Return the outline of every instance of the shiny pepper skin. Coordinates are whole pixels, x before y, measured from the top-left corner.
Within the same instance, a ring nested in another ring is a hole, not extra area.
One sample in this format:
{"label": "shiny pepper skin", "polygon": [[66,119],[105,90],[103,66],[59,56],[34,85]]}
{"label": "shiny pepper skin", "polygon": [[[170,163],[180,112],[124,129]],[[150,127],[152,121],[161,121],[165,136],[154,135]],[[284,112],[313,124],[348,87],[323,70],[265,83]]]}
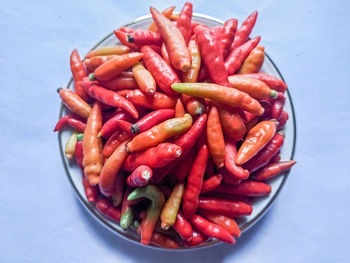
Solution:
{"label": "shiny pepper skin", "polygon": [[85,91],[82,84],[82,79],[87,76],[87,72],[82,61],[81,60],[77,50],[75,49],[74,49],[70,57],[70,61],[71,71],[73,75],[74,82],[76,94],[85,101],[89,101],[89,97],[87,93]]}
{"label": "shiny pepper skin", "polygon": [[64,89],[60,88],[57,91],[59,94],[61,98],[63,103],[71,110],[80,116],[84,118],[88,118],[90,114],[91,110],[91,108],[79,95],[68,89]]}
{"label": "shiny pepper skin", "polygon": [[210,154],[214,161],[217,167],[220,168],[224,166],[225,152],[225,144],[219,117],[218,109],[214,106],[212,106],[209,113],[208,118],[206,130],[208,146]]}
{"label": "shiny pepper skin", "polygon": [[184,182],[180,182],[174,187],[172,192],[170,196],[166,202],[161,213],[161,226],[163,229],[167,229],[171,226],[175,224],[175,223],[180,206],[185,186]]}
{"label": "shiny pepper skin", "polygon": [[255,11],[250,15],[248,17],[242,24],[237,31],[233,42],[231,48],[232,51],[243,44],[247,41],[252,30],[255,24],[258,14],[258,13],[259,12]]}
{"label": "shiny pepper skin", "polygon": [[238,73],[240,74],[244,74],[257,73],[259,72],[263,64],[265,55],[264,51],[264,47],[260,46],[257,46],[257,47],[253,49],[243,63]]}

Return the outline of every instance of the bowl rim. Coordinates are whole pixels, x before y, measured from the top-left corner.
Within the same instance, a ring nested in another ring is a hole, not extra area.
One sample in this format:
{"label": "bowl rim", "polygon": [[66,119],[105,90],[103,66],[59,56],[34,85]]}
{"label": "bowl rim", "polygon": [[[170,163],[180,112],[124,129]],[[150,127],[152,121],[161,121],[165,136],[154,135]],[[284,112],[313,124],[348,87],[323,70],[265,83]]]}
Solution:
{"label": "bowl rim", "polygon": [[[224,242],[216,239],[204,243],[196,247],[182,247],[178,249],[172,249],[160,247],[153,245],[144,245],[139,242],[139,239],[137,239],[127,231],[121,230],[115,227],[106,220],[106,217],[99,212],[94,210],[91,205],[80,193],[72,179],[67,163],[65,161],[65,157],[62,140],[62,132],[60,131],[58,135],[59,148],[62,162],[64,166],[68,180],[73,188],[78,198],[85,208],[92,216],[96,218],[98,222],[111,231],[117,232],[118,236],[142,247],[146,247],[152,249],[162,251],[180,252],[192,250],[192,251],[216,246]],[[290,168],[288,171],[284,172],[282,181],[271,199],[263,209],[253,218],[241,226],[241,235],[243,234],[263,217],[270,208],[272,204],[277,197],[284,185],[290,173]],[[286,93],[290,102],[291,110],[293,117],[293,144],[290,159],[292,160],[295,154],[297,134],[296,121],[296,116],[293,101],[288,88],[287,87]],[[193,17],[205,19],[222,24],[224,24],[223,20],[205,14],[193,12]],[[151,18],[151,15],[143,15],[124,25],[122,27],[130,26],[138,22]],[[285,82],[285,81],[278,67],[268,54],[264,52],[266,56],[277,72],[281,80]],[[108,38],[114,34],[112,32],[96,43],[89,51],[93,50]],[[59,120],[63,115],[64,106],[62,101],[59,113]],[[71,77],[66,87],[68,90],[73,82],[73,77]]]}

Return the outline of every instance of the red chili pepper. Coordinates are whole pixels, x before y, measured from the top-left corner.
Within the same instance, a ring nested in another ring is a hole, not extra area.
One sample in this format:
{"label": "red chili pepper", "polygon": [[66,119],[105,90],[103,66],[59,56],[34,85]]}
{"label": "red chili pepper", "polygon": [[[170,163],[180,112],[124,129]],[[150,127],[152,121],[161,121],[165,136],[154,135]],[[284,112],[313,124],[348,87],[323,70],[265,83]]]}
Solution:
{"label": "red chili pepper", "polygon": [[128,94],[130,91],[131,90],[120,90],[115,92],[117,93],[117,94],[125,98],[126,98]]}
{"label": "red chili pepper", "polygon": [[145,165],[140,165],[127,177],[126,181],[129,186],[136,187],[141,187],[147,185],[151,179],[153,175],[151,168]]}
{"label": "red chili pepper", "polygon": [[230,49],[232,44],[235,37],[236,32],[237,28],[237,23],[238,23],[237,19],[230,19],[226,21],[225,22],[218,35],[217,36],[219,39],[220,40],[223,52],[223,57],[225,58]]}
{"label": "red chili pepper", "polygon": [[240,166],[237,166],[235,162],[237,153],[236,144],[238,143],[232,139],[226,138],[225,143],[225,153],[226,151],[225,158],[225,167],[231,176],[235,177],[241,180],[247,179],[249,176],[249,171],[244,169]]}
{"label": "red chili pepper", "polygon": [[230,244],[235,244],[235,241],[231,234],[224,228],[216,224],[209,221],[198,215],[194,215],[191,221],[194,226],[202,232],[207,235],[211,237],[213,237]]}
{"label": "red chili pepper", "polygon": [[205,64],[202,64],[199,71],[198,76],[198,81],[204,81],[209,77],[209,73],[207,67],[206,68]]}
{"label": "red chili pepper", "polygon": [[132,208],[131,206],[136,203],[138,203],[133,200],[133,201],[126,200],[129,195],[133,190],[133,188],[129,187],[127,187],[124,192],[121,206],[122,206],[121,213],[120,226],[125,230],[129,228],[133,222],[133,213]]}
{"label": "red chili pepper", "polygon": [[[231,217],[236,217],[246,215],[250,215],[252,212],[252,207],[249,205],[243,202],[239,202],[231,201],[224,199],[219,199],[208,197],[200,196],[199,199],[199,204],[198,208],[206,210],[218,212]],[[225,185],[222,185],[218,187],[220,188],[221,188]],[[218,188],[215,190],[217,191]]]}
{"label": "red chili pepper", "polygon": [[105,199],[103,198],[99,198],[101,199],[97,200],[96,205],[97,209],[103,214],[118,222],[119,222],[121,217],[121,213],[120,209],[113,207],[112,204]]}
{"label": "red chili pepper", "polygon": [[207,126],[206,125],[207,133],[207,139],[209,151],[212,158],[218,168],[220,168],[224,166],[225,154],[225,144],[221,126],[220,122],[219,115],[217,108],[213,105],[210,110],[208,117]]}
{"label": "red chili pepper", "polygon": [[182,181],[183,180],[187,177],[190,172],[192,165],[193,162],[197,154],[196,150],[193,147],[186,155],[182,155],[180,158],[179,163],[180,165],[174,170],[174,174],[178,181]]}
{"label": "red chili pepper", "polygon": [[200,245],[202,243],[203,243],[209,239],[209,237],[196,229],[197,228],[193,228],[193,233],[191,238],[183,241],[186,246],[193,247]]}
{"label": "red chili pepper", "polygon": [[151,73],[159,87],[165,92],[169,94],[177,94],[171,88],[172,84],[181,82],[177,75],[168,63],[156,52],[152,48],[148,46],[144,46],[141,50],[144,55],[143,60],[147,68]]}
{"label": "red chili pepper", "polygon": [[118,55],[110,55],[108,56],[93,56],[95,57],[85,59],[84,61],[85,67],[86,65],[87,72],[93,72],[101,65],[107,61],[116,57]]}
{"label": "red chili pepper", "polygon": [[192,34],[191,32],[192,36],[194,34],[194,30],[197,26],[201,25],[200,26],[208,27],[207,28],[209,27],[201,23],[193,21],[191,21],[191,28]]}
{"label": "red chili pepper", "polygon": [[159,33],[148,30],[138,29],[131,33],[127,33],[127,41],[130,43],[135,43],[137,46],[152,45],[160,46],[162,44],[163,40],[161,37],[161,35]]}
{"label": "red chili pepper", "polygon": [[232,195],[225,193],[214,191],[204,194],[207,196],[214,197],[220,199],[226,199],[232,201],[239,202],[243,202],[249,204],[253,204],[254,202],[254,201],[253,197],[250,197],[238,195]]}
{"label": "red chili pepper", "polygon": [[127,132],[132,136],[131,132],[130,128],[131,130],[132,123],[131,123],[127,121],[121,120],[117,120],[117,122],[121,129],[122,129]]}
{"label": "red chili pepper", "polygon": [[210,157],[209,157],[206,167],[206,171],[205,173],[207,177],[210,177],[214,175],[214,170],[215,170],[214,166],[215,166],[213,159]]}
{"label": "red chili pepper", "polygon": [[72,127],[82,132],[84,132],[86,125],[85,123],[81,121],[78,117],[72,114],[68,115],[66,115],[61,118],[57,123],[54,129],[54,132],[59,131],[61,131],[66,123],[70,124]]}
{"label": "red chili pepper", "polygon": [[244,123],[246,127],[246,133],[248,133],[257,123],[259,119],[259,117],[249,112],[245,111],[244,110],[245,119]]}
{"label": "red chili pepper", "polygon": [[182,94],[182,99],[184,104],[185,104],[187,112],[193,117],[198,116],[199,116],[205,113],[206,109],[205,102],[203,99],[199,98],[192,97],[185,94]]}
{"label": "red chili pepper", "polygon": [[[173,143],[181,147],[182,151],[182,155],[186,155],[194,145],[198,139],[204,128],[206,123],[207,117],[206,113],[205,115],[201,115],[187,132],[179,138],[174,141]],[[166,166],[159,169],[153,170],[154,174],[153,179],[152,181],[156,184],[162,181],[162,180],[178,163],[176,160],[175,161]]]}
{"label": "red chili pepper", "polygon": [[167,143],[162,143],[154,147],[148,148],[147,150],[133,153],[130,154],[124,162],[123,169],[127,171],[131,171],[135,170],[138,166],[142,165],[146,165],[152,168],[159,168],[165,166],[175,159],[181,156],[182,151],[180,147],[175,144],[165,142]]}
{"label": "red chili pepper", "polygon": [[215,212],[202,210],[199,212],[201,216],[202,216],[208,220],[222,227],[227,230],[230,234],[236,237],[239,237],[241,232],[238,225],[234,219],[226,216]]}
{"label": "red chili pepper", "polygon": [[255,175],[254,179],[257,180],[262,181],[267,180],[279,174],[293,166],[296,162],[292,160],[288,161],[276,163],[273,163],[266,166],[255,173]]}
{"label": "red chili pepper", "polygon": [[182,207],[185,217],[190,218],[194,215],[198,206],[199,202],[198,198],[201,190],[207,161],[209,156],[208,147],[204,144],[199,151],[197,157],[196,157],[187,180],[187,185],[185,191],[183,195],[183,202]]}
{"label": "red chili pepper", "polygon": [[126,176],[124,172],[120,171],[116,176],[116,178],[114,182],[114,189],[112,197],[113,205],[117,208],[120,204],[121,203],[124,191],[125,181]]}
{"label": "red chili pepper", "polygon": [[101,191],[103,195],[108,196],[112,196],[114,191],[114,183],[116,179],[118,173],[122,165],[128,154],[127,150],[126,149],[126,145],[129,141],[124,141],[126,142],[121,143],[118,147],[113,153],[107,160],[104,164],[102,170],[101,170],[99,186]]}
{"label": "red chili pepper", "polygon": [[287,85],[281,80],[274,76],[269,75],[265,73],[255,73],[251,74],[239,74],[239,76],[240,76],[248,78],[255,79],[259,80],[263,82],[272,89],[284,93],[287,87]]}
{"label": "red chili pepper", "polygon": [[276,163],[280,161],[281,160],[280,151],[279,151],[270,159],[269,164]]}
{"label": "red chili pepper", "polygon": [[218,187],[221,183],[222,179],[222,175],[220,174],[216,174],[205,180],[203,182],[201,190],[201,194],[204,193],[209,192],[213,190]]}
{"label": "red chili pepper", "polygon": [[68,118],[67,121],[67,123],[71,125],[72,127],[81,132],[84,132],[86,127],[86,124],[83,122],[77,119],[73,118]]}
{"label": "red chili pepper", "polygon": [[104,138],[108,138],[115,132],[120,128],[117,121],[120,120],[132,121],[133,119],[129,113],[123,110],[117,113],[117,114],[106,122],[104,124],[99,132],[99,136]]}
{"label": "red chili pepper", "polygon": [[273,99],[272,104],[270,118],[278,120],[283,110],[283,107],[286,99],[282,93],[280,92],[279,91],[278,96],[274,101]]}
{"label": "red chili pepper", "polygon": [[270,159],[277,153],[282,146],[284,142],[284,133],[285,132],[281,131],[276,133],[269,143],[256,155],[242,166],[249,171],[251,173],[255,171],[269,163]]}
{"label": "red chili pepper", "polygon": [[206,66],[209,72],[209,74],[214,83],[224,86],[230,87],[228,80],[228,76],[224,64],[222,50],[215,34],[212,30],[201,26],[197,26],[194,31],[200,49],[201,55]]}
{"label": "red chili pepper", "polygon": [[82,99],[86,101],[90,100],[88,95],[85,91],[82,84],[82,80],[83,78],[88,76],[86,70],[82,61],[81,60],[77,50],[75,49],[74,49],[70,57],[70,63],[71,69],[73,76],[75,88],[75,90],[78,96],[82,98]]}
{"label": "red chili pepper", "polygon": [[259,36],[250,40],[244,44],[236,48],[230,52],[227,56],[225,60],[225,66],[228,75],[232,75],[237,71],[238,71],[244,61],[248,56],[253,49],[257,46],[261,38]]}
{"label": "red chili pepper", "polygon": [[83,143],[81,139],[80,141],[78,136],[77,135],[78,140],[76,144],[75,151],[75,159],[78,165],[84,173],[83,158],[84,158],[83,151]]}
{"label": "red chili pepper", "polygon": [[90,96],[105,104],[116,107],[119,107],[130,113],[132,117],[136,119],[139,117],[138,113],[133,104],[129,101],[123,97],[112,91],[104,88],[95,84],[91,84],[93,85],[87,85],[85,86],[86,90]]}
{"label": "red chili pepper", "polygon": [[137,105],[152,109],[168,109],[175,108],[177,98],[178,97],[169,95],[162,93],[156,92],[151,96],[147,95],[147,94],[140,90],[136,89],[137,90],[130,91],[127,96],[127,99],[136,105]]}
{"label": "red chili pepper", "polygon": [[219,169],[219,172],[222,174],[223,178],[223,182],[230,184],[237,185],[242,181],[242,180],[235,176],[226,169],[226,167],[222,167],[224,168]]}
{"label": "red chili pepper", "polygon": [[259,100],[259,101],[261,105],[264,109],[264,113],[259,118],[259,120],[266,120],[266,118],[269,118],[271,111],[271,104],[269,100]]}
{"label": "red chili pepper", "polygon": [[175,111],[171,109],[161,109],[159,110],[153,111],[145,116],[137,122],[131,126],[131,132],[134,133],[138,133],[143,132],[160,123],[166,120],[174,117],[174,115]]}
{"label": "red chili pepper", "polygon": [[172,192],[170,188],[167,186],[163,185],[159,185],[158,187],[162,192],[164,195],[166,199],[170,197],[168,196],[170,196]]}
{"label": "red chili pepper", "polygon": [[[168,52],[167,52],[165,44],[163,43],[161,47],[161,54],[164,59],[168,64],[169,65],[171,66],[171,64]],[[177,70],[174,70],[175,74],[176,73],[175,71]]]}
{"label": "red chili pepper", "polygon": [[278,123],[277,130],[278,128],[278,130],[283,128],[284,127],[286,123],[289,118],[289,116],[287,112],[286,111],[282,111],[282,112],[279,118],[277,119]]}
{"label": "red chili pepper", "polygon": [[[128,38],[127,33],[131,33],[135,31],[134,30],[129,28],[127,30],[123,30],[127,28],[123,27],[125,28],[120,28],[119,30],[115,30],[113,31],[118,40],[124,45],[128,47],[134,51],[139,51],[139,47],[137,45],[128,42]],[[124,32],[127,31],[129,32]]]}
{"label": "red chili pepper", "polygon": [[60,88],[56,90],[59,94],[61,98],[63,103],[71,110],[80,116],[84,118],[88,118],[91,112],[91,107],[78,95],[72,91],[68,89],[64,89]]}
{"label": "red chili pepper", "polygon": [[85,193],[86,197],[89,203],[90,202],[96,202],[96,201],[98,197],[99,192],[98,187],[97,185],[90,185],[89,181],[88,180],[83,173],[82,178],[82,180]]}
{"label": "red chili pepper", "polygon": [[175,229],[182,239],[183,240],[188,240],[192,237],[193,233],[192,225],[191,224],[183,215],[179,210],[178,212],[175,223],[174,224],[172,227]]}
{"label": "red chili pepper", "polygon": [[248,39],[251,32],[255,24],[257,18],[258,12],[256,11],[254,11],[242,24],[237,31],[235,36],[234,41],[232,45],[231,50],[234,50],[245,43]]}
{"label": "red chili pepper", "polygon": [[138,85],[133,77],[129,77],[119,76],[117,77],[112,79],[108,81],[100,82],[100,85],[107,89],[115,91],[126,90],[138,89]]}
{"label": "red chili pepper", "polygon": [[177,27],[180,31],[183,37],[186,44],[188,44],[189,41],[191,36],[192,29],[191,25],[192,15],[192,11],[193,7],[191,3],[185,3],[178,17],[176,25]]}
{"label": "red chili pepper", "polygon": [[189,50],[188,50],[184,39],[179,29],[172,23],[162,15],[155,9],[151,7],[150,10],[154,21],[163,39],[166,46],[167,52],[168,50],[170,60],[172,64],[175,68],[180,70],[186,72],[190,69],[191,61],[191,56]]}
{"label": "red chili pepper", "polygon": [[175,118],[182,117],[183,117],[185,113],[186,113],[183,105],[180,99],[178,99],[175,107]]}
{"label": "red chili pepper", "polygon": [[275,134],[277,126],[276,121],[272,120],[267,121],[263,121],[259,123],[250,130],[244,141],[238,151],[236,159],[236,164],[241,165],[248,161],[256,155],[272,138]]}
{"label": "red chili pepper", "polygon": [[223,184],[216,188],[216,191],[229,194],[232,195],[239,195],[255,197],[258,196],[263,196],[269,194],[271,191],[271,186],[261,182],[258,182],[250,180],[246,180],[237,185],[233,185]]}
{"label": "red chili pepper", "polygon": [[121,129],[117,129],[109,138],[105,144],[102,152],[104,157],[107,158],[111,156],[114,151],[118,148],[121,143],[125,141],[130,139],[130,135],[128,132],[124,131]]}

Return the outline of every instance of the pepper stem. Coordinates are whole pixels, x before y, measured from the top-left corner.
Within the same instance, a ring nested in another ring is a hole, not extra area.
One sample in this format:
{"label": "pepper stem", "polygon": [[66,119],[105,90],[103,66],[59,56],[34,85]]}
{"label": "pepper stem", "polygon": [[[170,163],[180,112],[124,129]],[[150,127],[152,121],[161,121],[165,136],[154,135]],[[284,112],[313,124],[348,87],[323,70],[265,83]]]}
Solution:
{"label": "pepper stem", "polygon": [[91,73],[89,76],[89,80],[92,81],[96,80],[95,79],[94,73]]}

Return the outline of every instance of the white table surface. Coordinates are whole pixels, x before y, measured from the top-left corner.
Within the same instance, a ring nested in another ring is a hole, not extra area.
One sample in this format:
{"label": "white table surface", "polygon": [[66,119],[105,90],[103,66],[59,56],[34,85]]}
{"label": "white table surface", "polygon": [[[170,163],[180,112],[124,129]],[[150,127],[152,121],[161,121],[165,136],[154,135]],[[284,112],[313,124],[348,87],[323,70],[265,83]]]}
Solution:
{"label": "white table surface", "polygon": [[[254,10],[259,10],[258,21],[252,35],[261,35],[266,52],[273,58],[286,80],[293,98],[297,120],[297,146],[295,159],[298,163],[293,169],[283,190],[266,216],[238,240],[235,246],[225,244],[200,251],[181,253],[158,252],[129,243],[108,231],[91,217],[80,204],[68,182],[59,154],[57,135],[52,132],[58,117],[60,102],[56,93],[57,87],[66,85],[70,77],[69,58],[71,51],[76,47],[83,56],[99,40],[119,26],[149,12],[149,1],[33,1],[6,1],[1,1],[0,32],[1,37],[0,48],[0,115],[1,119],[0,138],[1,189],[0,194],[0,262],[220,262],[346,262],[350,255],[348,246],[350,209],[349,176],[350,116],[349,104],[350,92],[350,31],[349,1],[193,1],[195,11],[223,19],[234,17],[241,21]],[[152,5],[161,10],[170,5],[163,1],[152,1]],[[172,1],[179,9],[185,1]]]}

